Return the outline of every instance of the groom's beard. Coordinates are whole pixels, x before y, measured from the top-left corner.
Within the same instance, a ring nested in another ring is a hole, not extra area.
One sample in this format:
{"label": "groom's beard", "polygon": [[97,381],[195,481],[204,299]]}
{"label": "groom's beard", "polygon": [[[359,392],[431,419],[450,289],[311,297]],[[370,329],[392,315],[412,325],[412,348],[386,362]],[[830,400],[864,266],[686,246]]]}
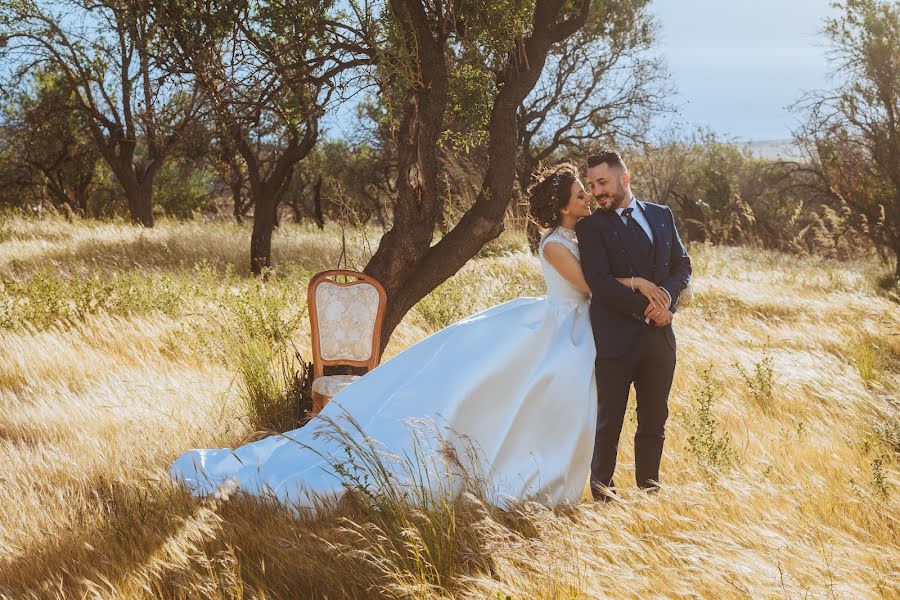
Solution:
{"label": "groom's beard", "polygon": [[598,196],[593,196],[598,205],[598,210],[605,213],[609,213],[622,206],[626,198],[625,188],[619,185],[617,191],[611,194],[605,194]]}

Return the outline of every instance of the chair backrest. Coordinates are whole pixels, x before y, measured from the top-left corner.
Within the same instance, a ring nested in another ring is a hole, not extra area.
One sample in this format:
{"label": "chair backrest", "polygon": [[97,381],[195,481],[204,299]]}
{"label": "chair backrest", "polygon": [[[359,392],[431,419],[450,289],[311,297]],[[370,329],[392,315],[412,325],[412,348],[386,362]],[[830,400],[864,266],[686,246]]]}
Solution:
{"label": "chair backrest", "polygon": [[[331,270],[318,273],[311,279],[308,288],[308,305],[311,325],[314,377],[323,376],[325,366],[346,365],[372,369],[378,364],[380,357],[381,329],[386,307],[386,294],[381,284],[373,278],[362,273],[346,270]],[[343,277],[346,281],[338,282],[337,277]]]}

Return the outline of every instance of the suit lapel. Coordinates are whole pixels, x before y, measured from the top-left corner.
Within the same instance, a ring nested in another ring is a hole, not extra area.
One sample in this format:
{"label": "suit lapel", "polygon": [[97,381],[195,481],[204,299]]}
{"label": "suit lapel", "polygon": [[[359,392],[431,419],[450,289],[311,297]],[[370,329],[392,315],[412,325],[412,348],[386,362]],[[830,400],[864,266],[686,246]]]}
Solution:
{"label": "suit lapel", "polygon": [[658,267],[663,264],[665,260],[665,246],[664,242],[665,224],[657,220],[654,212],[646,208],[642,202],[636,200],[642,212],[650,226],[653,235],[654,255],[654,272],[661,273],[663,270]]}

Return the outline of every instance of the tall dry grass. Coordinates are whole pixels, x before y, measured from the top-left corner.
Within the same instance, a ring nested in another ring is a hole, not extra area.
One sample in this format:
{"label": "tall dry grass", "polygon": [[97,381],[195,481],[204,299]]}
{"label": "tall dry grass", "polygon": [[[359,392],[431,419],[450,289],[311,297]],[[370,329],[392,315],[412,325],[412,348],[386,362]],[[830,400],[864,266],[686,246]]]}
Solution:
{"label": "tall dry grass", "polygon": [[[264,285],[245,274],[247,232],[235,226],[167,223],[145,232],[123,224],[8,220],[0,228],[0,597],[166,597],[185,598],[364,597],[562,598],[727,597],[900,597],[900,522],[898,392],[900,382],[900,320],[896,303],[875,283],[885,269],[874,263],[837,263],[744,249],[694,247],[695,304],[676,316],[679,361],[672,393],[661,493],[651,497],[630,486],[635,415],[630,408],[619,460],[623,502],[551,508],[529,503],[503,513],[470,495],[435,507],[393,505],[385,508],[352,499],[320,518],[297,519],[278,503],[244,498],[196,502],[167,478],[167,465],[186,448],[234,446],[254,437],[258,422],[248,416],[245,368],[259,374],[260,349],[289,341],[309,357],[304,288],[311,274],[341,261],[341,233],[285,226],[275,240],[276,272]],[[468,313],[512,297],[542,293],[538,261],[523,252],[524,239],[513,231],[411,311],[390,342],[388,356]],[[376,240],[372,232],[350,232],[345,265],[359,268]]]}

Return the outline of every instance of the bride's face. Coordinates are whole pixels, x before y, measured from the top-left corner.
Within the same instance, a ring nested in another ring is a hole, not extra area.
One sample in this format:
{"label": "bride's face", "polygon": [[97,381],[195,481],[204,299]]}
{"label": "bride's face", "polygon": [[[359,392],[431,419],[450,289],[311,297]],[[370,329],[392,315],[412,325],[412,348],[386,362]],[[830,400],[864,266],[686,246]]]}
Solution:
{"label": "bride's face", "polygon": [[591,215],[590,205],[591,195],[585,189],[580,180],[576,179],[573,183],[571,188],[569,201],[566,206],[561,209],[561,214],[579,218]]}

